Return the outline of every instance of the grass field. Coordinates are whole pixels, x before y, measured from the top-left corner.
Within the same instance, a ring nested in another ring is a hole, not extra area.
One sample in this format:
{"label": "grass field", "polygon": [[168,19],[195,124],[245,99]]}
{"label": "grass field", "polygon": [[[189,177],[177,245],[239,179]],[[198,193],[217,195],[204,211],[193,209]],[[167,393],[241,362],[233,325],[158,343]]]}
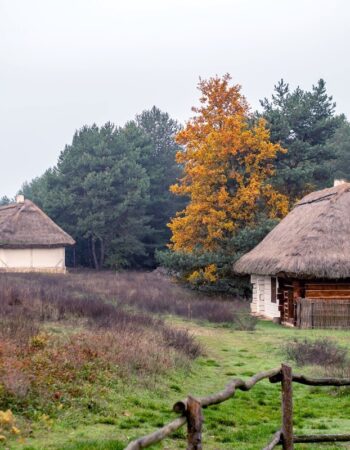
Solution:
{"label": "grass field", "polygon": [[[26,440],[25,444],[13,444],[12,449],[40,450],[49,449],[121,449],[131,439],[152,431],[175,416],[170,412],[172,403],[190,393],[200,396],[219,390],[233,377],[248,377],[257,371],[277,366],[284,358],[281,352],[281,344],[296,336],[320,337],[326,333],[319,331],[301,331],[285,328],[266,322],[259,322],[257,330],[252,332],[237,331],[200,324],[189,324],[176,319],[176,326],[190,328],[204,346],[206,354],[194,363],[190,372],[174,371],[168,376],[153,380],[150,386],[140,386],[137,382],[108,386],[101,391],[101,387],[90,395],[96,399],[93,408],[72,407],[61,410],[59,416],[47,425],[40,420],[33,424],[33,437]],[[203,436],[206,449],[261,449],[272,434],[278,429],[280,421],[280,387],[264,381],[260,383],[249,392],[237,392],[236,397],[223,404],[205,410],[205,426]],[[350,395],[347,389],[334,390],[294,385],[295,399],[295,430],[300,433],[314,432],[319,433],[348,432],[350,425]],[[185,448],[185,435],[181,430],[161,445],[153,447],[170,449]],[[300,445],[296,448],[305,449],[323,448],[328,449],[350,448],[347,444],[329,445]],[[331,336],[344,345],[349,345],[349,332],[333,331]]]}
{"label": "grass field", "polygon": [[[85,382],[78,396],[65,403],[64,398],[49,409],[51,413],[46,415],[44,407],[36,406],[36,410],[31,412],[29,421],[26,415],[15,411],[18,427],[24,430],[22,437],[4,442],[3,447],[18,450],[110,450],[122,449],[132,439],[153,431],[176,416],[171,411],[173,403],[189,394],[203,396],[222,389],[232,377],[248,378],[258,371],[279,366],[286,359],[283,347],[292,338],[317,338],[327,336],[350,350],[350,332],[344,331],[300,330],[285,328],[269,322],[259,321],[254,331],[238,331],[228,326],[201,321],[192,321],[168,315],[165,319],[167,325],[173,328],[189,330],[202,345],[204,353],[190,364],[176,364],[163,373],[154,372],[144,378],[131,374],[127,377],[108,376],[109,371],[104,371],[91,382]],[[248,392],[238,391],[235,397],[223,404],[211,407],[204,411],[205,422],[203,436],[204,448],[248,450],[261,449],[280,426],[280,387],[264,380]],[[348,432],[350,427],[350,391],[346,389],[312,388],[294,384],[295,411],[294,420],[296,433],[337,433]],[[186,448],[184,429],[162,443],[152,448],[175,449]],[[60,322],[45,323],[48,333],[54,335],[68,334],[72,331]],[[350,448],[350,444],[324,445],[299,444],[296,449],[339,449]],[[316,369],[308,367],[294,369],[299,372],[310,373]]]}

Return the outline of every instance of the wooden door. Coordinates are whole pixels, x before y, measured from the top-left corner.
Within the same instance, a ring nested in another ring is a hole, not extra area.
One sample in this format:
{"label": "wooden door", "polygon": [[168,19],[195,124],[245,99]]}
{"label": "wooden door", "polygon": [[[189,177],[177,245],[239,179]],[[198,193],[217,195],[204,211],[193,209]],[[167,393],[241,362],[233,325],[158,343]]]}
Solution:
{"label": "wooden door", "polygon": [[278,295],[280,304],[281,322],[287,323],[294,324],[295,318],[295,311],[293,291],[293,284],[291,280],[285,279],[279,279],[279,284]]}

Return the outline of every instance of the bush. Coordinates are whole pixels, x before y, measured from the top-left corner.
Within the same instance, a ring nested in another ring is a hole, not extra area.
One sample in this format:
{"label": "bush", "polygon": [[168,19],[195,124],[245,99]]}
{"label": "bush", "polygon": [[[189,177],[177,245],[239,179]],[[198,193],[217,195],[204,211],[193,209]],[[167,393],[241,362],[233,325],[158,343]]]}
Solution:
{"label": "bush", "polygon": [[[250,297],[251,293],[251,284],[248,276],[241,276],[235,275],[232,269],[234,262],[257,245],[278,223],[278,219],[270,219],[264,214],[259,214],[256,218],[255,226],[245,226],[238,230],[234,236],[220,242],[216,251],[208,252],[199,247],[190,253],[188,252],[166,250],[156,252],[156,258],[158,263],[179,279],[188,284],[193,288],[206,292],[217,293],[224,293],[237,296],[244,298]],[[211,276],[206,276],[209,268],[215,269]]]}
{"label": "bush", "polygon": [[0,410],[0,443],[5,442],[10,435],[19,435],[21,431],[17,428],[16,424],[16,420],[11,410],[3,411]]}
{"label": "bush", "polygon": [[255,330],[258,321],[257,317],[251,315],[250,313],[246,312],[235,312],[234,317],[233,323],[233,327],[237,330],[242,331],[251,331]]}
{"label": "bush", "polygon": [[304,339],[303,341],[295,340],[289,343],[285,347],[285,351],[287,358],[297,363],[298,366],[315,365],[325,368],[334,367],[340,368],[345,366],[347,362],[347,350],[343,348],[328,338],[322,338],[324,339],[312,340]]}
{"label": "bush", "polygon": [[175,330],[172,328],[166,328],[164,327],[162,331],[163,338],[166,345],[179,351],[184,353],[193,359],[196,358],[202,354],[202,349],[199,343],[195,341],[194,337],[190,335],[186,330]]}

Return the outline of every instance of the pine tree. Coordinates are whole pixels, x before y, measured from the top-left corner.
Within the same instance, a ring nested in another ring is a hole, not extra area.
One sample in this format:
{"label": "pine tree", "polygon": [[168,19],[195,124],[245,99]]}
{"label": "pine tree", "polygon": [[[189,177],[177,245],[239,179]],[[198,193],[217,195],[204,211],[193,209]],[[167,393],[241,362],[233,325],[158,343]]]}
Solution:
{"label": "pine tree", "polygon": [[292,204],[310,191],[325,187],[331,184],[333,180],[329,162],[334,159],[336,155],[333,148],[327,145],[327,141],[333,136],[336,130],[344,120],[344,116],[335,116],[335,104],[331,96],[327,94],[325,82],[321,78],[311,91],[304,91],[298,87],[292,92],[289,85],[282,80],[276,85],[271,101],[265,98],[261,103],[263,110],[262,117],[266,119],[271,135],[272,142],[280,144],[287,152],[277,154],[276,163],[276,172],[272,183],[282,192],[289,197]]}
{"label": "pine tree", "polygon": [[158,107],[153,106],[150,110],[146,110],[136,116],[136,124],[151,141],[151,150],[141,154],[141,164],[145,168],[150,180],[149,202],[146,209],[146,213],[149,217],[149,224],[151,232],[146,239],[147,256],[143,261],[144,266],[153,266],[156,264],[154,256],[155,252],[165,248],[170,238],[170,232],[167,224],[172,217],[186,205],[186,199],[178,197],[171,193],[169,189],[182,174],[182,169],[175,159],[177,152],[181,151],[180,147],[175,141],[175,135],[180,131],[181,127],[178,122],[170,118],[169,114],[161,111]]}

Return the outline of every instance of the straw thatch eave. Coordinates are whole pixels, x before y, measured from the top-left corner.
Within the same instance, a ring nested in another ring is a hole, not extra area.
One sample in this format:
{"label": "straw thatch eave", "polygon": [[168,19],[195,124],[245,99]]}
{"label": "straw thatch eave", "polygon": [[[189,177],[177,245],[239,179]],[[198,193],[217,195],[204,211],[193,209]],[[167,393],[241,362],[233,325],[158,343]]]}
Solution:
{"label": "straw thatch eave", "polygon": [[335,187],[312,193],[302,199],[295,207],[264,239],[258,246],[238,260],[234,266],[234,272],[241,274],[274,275],[283,274],[290,277],[303,278],[340,279],[350,278],[350,183],[345,183]]}
{"label": "straw thatch eave", "polygon": [[14,249],[31,248],[56,248],[74,245],[75,240],[64,231],[56,224],[39,208],[29,200],[26,200],[22,203],[16,203],[0,207],[0,248]]}

